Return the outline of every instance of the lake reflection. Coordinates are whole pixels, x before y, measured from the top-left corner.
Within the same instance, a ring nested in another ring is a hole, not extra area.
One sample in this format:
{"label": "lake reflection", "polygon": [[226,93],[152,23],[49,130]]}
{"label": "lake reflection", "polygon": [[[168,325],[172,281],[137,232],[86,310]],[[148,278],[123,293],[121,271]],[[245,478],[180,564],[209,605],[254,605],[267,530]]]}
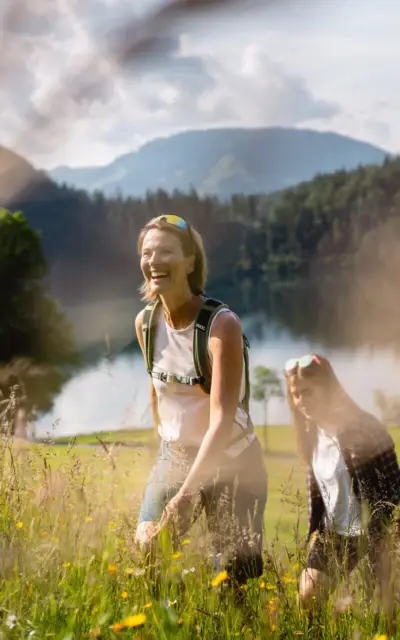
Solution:
{"label": "lake reflection", "polygon": [[[150,427],[151,423],[148,401],[149,393],[149,380],[141,355],[136,351],[129,355],[119,356],[111,363],[106,362],[87,368],[68,383],[55,401],[53,411],[36,422],[37,436],[49,432],[54,435],[71,434],[136,427]],[[351,396],[365,409],[374,412],[373,391],[378,388],[390,395],[400,392],[400,361],[392,349],[370,348],[344,348],[323,346],[317,339],[296,337],[287,329],[278,329],[276,323],[267,321],[268,314],[262,311],[245,316],[242,320],[244,329],[250,341],[250,367],[261,364],[281,371],[287,358],[313,351],[317,351],[330,359],[339,378]],[[286,402],[274,399],[270,403],[269,420],[275,424],[286,424],[290,421]],[[256,424],[261,422],[262,414],[260,405],[251,402],[252,417]]]}

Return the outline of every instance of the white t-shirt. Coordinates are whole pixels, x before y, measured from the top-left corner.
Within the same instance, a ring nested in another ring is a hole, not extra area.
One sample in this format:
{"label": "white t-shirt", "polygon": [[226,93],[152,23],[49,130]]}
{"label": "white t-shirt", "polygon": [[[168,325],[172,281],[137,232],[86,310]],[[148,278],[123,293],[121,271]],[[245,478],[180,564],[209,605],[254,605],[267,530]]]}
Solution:
{"label": "white t-shirt", "polygon": [[316,444],[313,454],[312,464],[314,475],[320,490],[325,506],[329,528],[333,530],[339,535],[354,536],[360,535],[362,531],[361,510],[361,503],[353,491],[352,480],[346,465],[336,437],[318,427]]}
{"label": "white t-shirt", "polygon": [[[188,385],[176,382],[165,383],[153,377],[153,383],[157,396],[160,424],[158,430],[162,439],[166,441],[173,441],[188,447],[199,447],[209,427],[210,421],[210,396],[202,391],[199,385]],[[163,313],[158,313],[153,350],[153,372],[166,372],[181,376],[196,377],[193,354],[193,341],[194,321],[187,327],[179,330],[171,328],[166,321]],[[238,405],[232,429],[232,439],[241,434],[247,425],[248,417],[244,409]],[[225,452],[233,458],[242,453],[256,436],[250,433],[245,437],[240,439]],[[245,374],[243,369],[240,397],[243,398],[245,393]],[[227,310],[221,309],[213,319],[212,324],[218,314]]]}

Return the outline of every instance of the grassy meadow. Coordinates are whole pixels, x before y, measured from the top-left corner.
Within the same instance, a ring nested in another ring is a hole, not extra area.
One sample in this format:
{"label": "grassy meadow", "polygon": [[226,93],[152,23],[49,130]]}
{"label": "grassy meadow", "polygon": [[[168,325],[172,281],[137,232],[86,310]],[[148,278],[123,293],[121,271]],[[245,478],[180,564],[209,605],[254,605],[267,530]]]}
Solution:
{"label": "grassy meadow", "polygon": [[[151,432],[100,434],[104,448],[94,436],[83,436],[63,445],[1,442],[0,597],[0,638],[53,638],[64,640],[87,638],[219,638],[370,638],[385,632],[384,621],[375,620],[372,609],[364,603],[361,575],[357,570],[343,593],[339,589],[311,627],[296,605],[297,582],[305,555],[303,540],[306,527],[306,510],[304,472],[294,454],[295,446],[292,429],[272,426],[269,430],[270,453],[266,458],[269,480],[269,492],[265,518],[265,572],[261,579],[250,582],[242,593],[246,607],[236,604],[225,574],[213,575],[209,563],[207,534],[203,520],[195,525],[180,549],[174,552],[166,535],[161,537],[155,564],[151,573],[133,543],[136,518],[148,472],[156,454],[155,440]],[[135,448],[113,444],[113,440],[120,442],[135,441]],[[400,429],[392,432],[400,452]],[[353,592],[353,606],[342,605]]]}

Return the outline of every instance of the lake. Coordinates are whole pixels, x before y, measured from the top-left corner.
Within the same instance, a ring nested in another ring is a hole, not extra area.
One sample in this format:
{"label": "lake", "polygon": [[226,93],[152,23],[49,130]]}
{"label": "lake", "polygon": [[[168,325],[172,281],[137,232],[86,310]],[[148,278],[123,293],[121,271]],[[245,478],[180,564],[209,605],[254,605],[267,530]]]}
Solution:
{"label": "lake", "polygon": [[[116,355],[112,362],[104,361],[94,366],[89,366],[68,382],[55,400],[53,410],[38,420],[35,426],[35,434],[69,435],[96,431],[151,426],[151,418],[149,410],[149,380],[140,352],[127,355]],[[260,364],[275,369],[281,374],[286,359],[312,351],[316,351],[329,358],[339,378],[352,397],[365,409],[377,413],[373,398],[373,390],[379,388],[389,395],[400,393],[400,359],[393,349],[375,348],[365,346],[349,347],[332,346],[329,341],[313,338],[310,330],[305,338],[290,330],[290,316],[283,329],[263,308],[242,315],[243,328],[250,341],[250,368]],[[107,333],[111,341],[111,353],[115,354],[132,339],[133,319],[141,304],[130,299],[110,301],[67,309],[67,314],[74,324],[78,341],[81,347],[87,347],[91,341],[100,341]],[[286,401],[274,399],[270,402],[269,421],[274,424],[288,424],[290,419]],[[262,423],[262,407],[251,400],[251,413],[255,423]]]}

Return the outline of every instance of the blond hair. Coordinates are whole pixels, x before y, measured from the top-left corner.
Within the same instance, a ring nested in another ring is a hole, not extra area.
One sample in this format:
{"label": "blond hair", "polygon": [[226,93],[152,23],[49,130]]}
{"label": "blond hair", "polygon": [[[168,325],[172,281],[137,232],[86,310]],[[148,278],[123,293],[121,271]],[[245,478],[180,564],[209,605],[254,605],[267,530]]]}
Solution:
{"label": "blond hair", "polygon": [[[155,219],[151,221],[144,226],[141,230],[138,237],[138,250],[139,256],[141,255],[143,243],[146,233],[151,229],[157,229],[170,232],[178,237],[181,243],[185,257],[194,256],[194,266],[193,270],[188,276],[188,282],[191,292],[195,295],[199,295],[203,293],[207,278],[207,261],[204,249],[202,238],[198,232],[191,226],[187,229],[183,229],[164,221]],[[148,282],[145,279],[139,289],[143,301],[149,302],[157,299],[157,294],[152,293]]]}

